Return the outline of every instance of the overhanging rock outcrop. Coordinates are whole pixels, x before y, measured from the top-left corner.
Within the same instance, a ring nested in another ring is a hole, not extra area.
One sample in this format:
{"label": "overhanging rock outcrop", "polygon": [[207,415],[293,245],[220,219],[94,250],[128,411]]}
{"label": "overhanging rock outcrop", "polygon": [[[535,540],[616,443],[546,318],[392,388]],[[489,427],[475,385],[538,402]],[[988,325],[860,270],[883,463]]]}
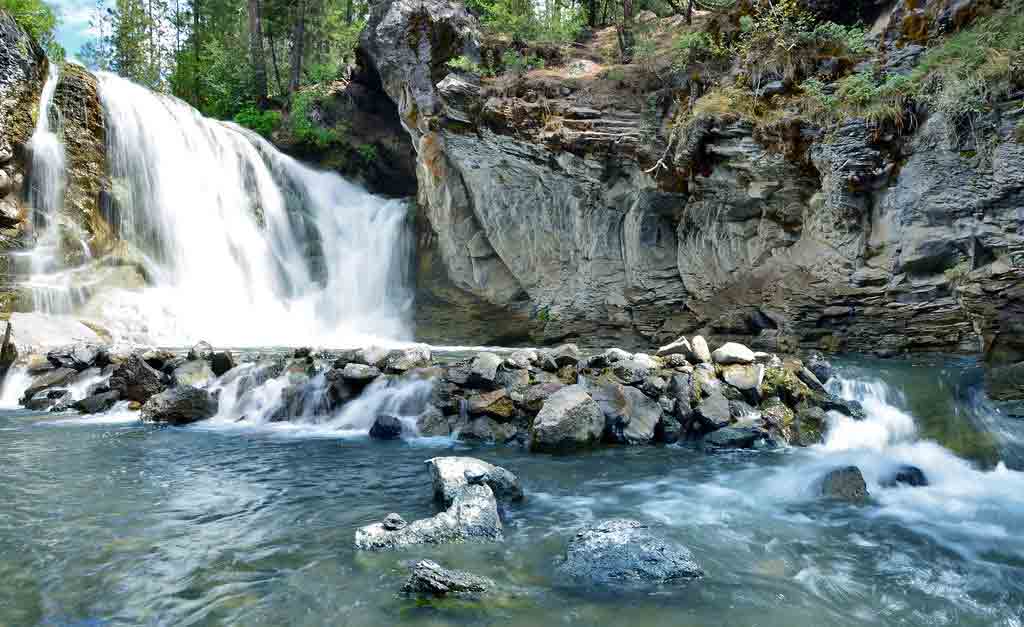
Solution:
{"label": "overhanging rock outcrop", "polygon": [[773,144],[735,114],[713,114],[674,126],[675,105],[667,104],[651,115],[649,103],[669,93],[652,86],[596,92],[594,78],[541,72],[484,80],[448,69],[445,62],[460,55],[479,61],[480,38],[474,19],[457,2],[396,0],[375,3],[360,45],[365,61],[378,73],[416,147],[420,201],[432,271],[450,281],[449,302],[472,298],[519,317],[533,342],[569,338],[592,344],[665,342],[682,333],[702,333],[721,341],[736,339],[770,351],[817,348],[893,354],[908,351],[983,352],[1004,362],[1024,359],[1021,322],[1024,305],[1024,148],[1015,131],[1023,115],[1009,103],[988,113],[980,135],[950,133],[953,123],[936,113],[899,137],[881,136],[861,120],[850,120],[830,134],[796,128],[791,146]]}

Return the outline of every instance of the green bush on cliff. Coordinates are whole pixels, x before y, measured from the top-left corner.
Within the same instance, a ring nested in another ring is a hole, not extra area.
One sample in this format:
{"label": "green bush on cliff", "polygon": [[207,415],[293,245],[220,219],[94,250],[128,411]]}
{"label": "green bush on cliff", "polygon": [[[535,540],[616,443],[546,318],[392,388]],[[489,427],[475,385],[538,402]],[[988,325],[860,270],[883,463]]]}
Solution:
{"label": "green bush on cliff", "polygon": [[321,86],[315,86],[295,93],[292,99],[288,120],[289,131],[297,141],[320,148],[326,147],[340,140],[338,132],[332,128],[327,128],[318,123],[314,116],[317,104],[326,96],[325,89]]}
{"label": "green bush on cliff", "polygon": [[263,111],[251,105],[244,108],[234,116],[234,121],[238,124],[254,131],[265,137],[270,137],[273,132],[279,127],[281,120],[281,116],[280,112],[272,110]]}
{"label": "green bush on cliff", "polygon": [[44,47],[51,58],[58,61],[63,60],[65,53],[64,49],[56,40],[55,35],[56,29],[59,23],[58,16],[48,4],[42,0],[0,0],[0,9],[8,12],[25,31]]}

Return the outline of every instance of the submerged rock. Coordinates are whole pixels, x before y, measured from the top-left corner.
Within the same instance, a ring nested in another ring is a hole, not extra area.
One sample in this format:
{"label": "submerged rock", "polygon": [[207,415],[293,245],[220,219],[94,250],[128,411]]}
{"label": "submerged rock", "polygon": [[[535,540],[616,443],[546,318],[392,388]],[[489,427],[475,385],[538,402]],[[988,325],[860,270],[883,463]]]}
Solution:
{"label": "submerged rock", "polygon": [[422,560],[416,563],[409,578],[402,587],[402,592],[409,594],[443,597],[448,595],[477,594],[485,592],[493,588],[495,584],[492,580],[463,571],[447,569],[430,560]]}
{"label": "submerged rock", "polygon": [[396,416],[389,414],[383,414],[376,417],[369,431],[369,437],[374,439],[387,440],[399,439],[401,437],[403,426],[401,419]]}
{"label": "submerged rock", "polygon": [[572,385],[560,389],[549,396],[535,418],[532,427],[530,437],[530,450],[535,451],[561,452],[590,446],[598,442],[604,429],[605,418],[601,409],[580,385]]}
{"label": "submerged rock", "polygon": [[607,521],[580,532],[570,541],[564,561],[557,566],[558,573],[580,583],[603,584],[630,584],[657,583],[698,578],[704,574],[686,547],[659,537],[651,532],[646,525],[634,520],[619,519]]}
{"label": "submerged rock", "polygon": [[714,449],[750,449],[767,438],[767,433],[757,427],[726,427],[712,432],[704,436],[703,442],[706,447]]}
{"label": "submerged rock", "polygon": [[487,484],[497,499],[511,501],[522,500],[523,491],[517,476],[503,467],[493,465],[475,458],[450,456],[452,457],[437,457],[427,460],[431,476],[435,497],[438,502],[447,507],[454,501],[455,497],[471,484]]}
{"label": "submerged rock", "polygon": [[142,420],[146,422],[163,423],[174,425],[184,425],[215,416],[219,403],[205,390],[191,386],[178,386],[151,396],[142,407],[141,412]]}
{"label": "submerged rock", "polygon": [[74,403],[71,407],[84,414],[92,414],[101,413],[110,409],[120,400],[120,394],[116,391],[105,392],[93,394],[85,398]]}
{"label": "submerged rock", "polygon": [[924,487],[930,485],[923,471],[918,467],[910,465],[900,465],[891,476],[880,482],[883,487],[894,487],[898,485],[904,485],[912,487]]}
{"label": "submerged rock", "polygon": [[823,479],[820,490],[822,496],[830,498],[857,502],[864,500],[869,495],[866,484],[860,469],[854,465],[829,471]]}
{"label": "submerged rock", "polygon": [[417,520],[397,528],[386,521],[365,526],[355,532],[355,549],[373,551],[392,550],[412,545],[453,543],[472,541],[497,541],[502,539],[502,525],[498,515],[495,496],[488,485],[468,485],[456,495],[448,509],[430,518]]}

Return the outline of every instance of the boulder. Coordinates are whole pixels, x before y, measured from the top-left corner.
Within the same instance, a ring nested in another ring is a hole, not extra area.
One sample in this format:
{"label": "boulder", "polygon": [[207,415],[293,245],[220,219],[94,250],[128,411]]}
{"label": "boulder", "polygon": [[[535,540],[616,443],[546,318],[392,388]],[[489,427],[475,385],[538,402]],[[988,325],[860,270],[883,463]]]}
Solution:
{"label": "boulder", "polygon": [[609,400],[606,404],[600,404],[605,415],[605,429],[607,437],[614,442],[625,444],[648,444],[654,439],[656,428],[662,416],[662,409],[658,402],[650,398],[636,388],[614,384],[606,387],[612,391]]}
{"label": "boulder", "polygon": [[712,432],[705,435],[702,441],[707,448],[718,449],[753,449],[758,442],[766,439],[768,434],[757,427],[747,426],[749,427],[726,427]]}
{"label": "boulder", "polygon": [[105,366],[108,361],[106,357],[106,352],[101,346],[87,343],[78,343],[73,345],[51,350],[47,353],[47,358],[55,368],[71,368],[82,371],[94,366],[99,367]]}
{"label": "boulder", "polygon": [[120,394],[116,391],[109,391],[90,395],[74,403],[71,407],[84,414],[93,414],[105,412],[114,406],[120,399]]}
{"label": "boulder", "polygon": [[521,349],[512,352],[505,360],[505,364],[509,367],[513,368],[526,369],[538,361],[538,356],[537,351],[532,349]]}
{"label": "boulder", "polygon": [[400,373],[416,368],[429,366],[431,359],[431,350],[425,345],[413,345],[406,347],[390,351],[385,362],[386,368],[389,372]]}
{"label": "boulder", "polygon": [[448,419],[439,408],[433,405],[428,405],[426,409],[416,418],[416,427],[419,435],[425,437],[447,437],[452,433]]}
{"label": "boulder", "polygon": [[795,413],[796,439],[790,443],[802,446],[810,446],[822,442],[827,428],[827,417],[825,412],[822,408],[805,403],[801,403],[797,408]]}
{"label": "boulder", "polygon": [[138,354],[133,353],[112,372],[109,383],[110,389],[119,392],[122,399],[142,403],[148,401],[150,397],[161,392],[165,388],[160,374],[146,363]]}
{"label": "boulder", "polygon": [[452,427],[453,433],[457,433],[457,439],[464,441],[478,442],[492,444],[504,444],[516,438],[520,434],[514,423],[505,423],[499,422],[488,416],[481,416],[466,419],[460,418]]}
{"label": "boulder", "polygon": [[34,399],[40,391],[68,384],[76,375],[77,371],[72,368],[66,367],[61,367],[43,373],[34,379],[26,389],[23,394],[23,400],[26,402]]}
{"label": "boulder", "polygon": [[691,553],[686,547],[654,535],[646,525],[634,520],[609,520],[577,533],[569,543],[565,558],[557,567],[559,574],[577,583],[605,585],[625,585],[648,584],[693,579],[703,576],[703,571],[694,560]]}
{"label": "boulder", "polygon": [[763,365],[759,364],[734,364],[722,367],[722,377],[725,382],[737,389],[741,391],[755,391],[760,388],[764,378],[765,369]]}
{"label": "boulder", "polygon": [[824,394],[828,392],[822,383],[815,374],[806,367],[801,367],[796,373],[798,378],[811,390],[815,393]]}
{"label": "boulder", "polygon": [[530,385],[530,372],[524,369],[502,367],[498,369],[494,381],[494,385],[505,388],[510,391],[522,391]]}
{"label": "boulder", "polygon": [[522,405],[529,411],[533,413],[539,412],[545,401],[553,394],[566,386],[563,383],[557,381],[545,383],[538,383],[531,386],[523,393]]}
{"label": "boulder", "polygon": [[498,389],[492,391],[471,395],[466,400],[466,408],[470,416],[487,416],[506,421],[514,416],[515,410],[514,404],[506,389]]}
{"label": "boulder", "polygon": [[212,346],[207,341],[200,341],[190,349],[187,355],[187,360],[208,360],[212,357],[214,350]]}
{"label": "boulder", "polygon": [[400,438],[403,430],[403,424],[401,419],[396,416],[389,414],[381,414],[376,417],[369,431],[369,437],[381,440],[392,440]]}
{"label": "boulder", "polygon": [[365,526],[357,530],[355,536],[355,548],[359,550],[378,551],[393,550],[412,545],[469,542],[500,541],[503,536],[503,529],[497,510],[496,500],[490,487],[484,484],[469,485],[456,495],[448,509],[430,518],[417,520],[407,524],[398,517],[396,521],[392,516],[382,522]]}
{"label": "boulder", "polygon": [[468,383],[477,387],[489,387],[494,385],[498,370],[503,360],[494,353],[486,352],[478,354],[473,360],[470,367]]}
{"label": "boulder", "polygon": [[218,377],[222,376],[235,367],[235,363],[233,355],[228,351],[215,351],[212,355],[210,361],[210,366],[214,374]]}
{"label": "boulder", "polygon": [[650,375],[651,368],[646,364],[639,361],[634,357],[634,359],[620,361],[614,364],[612,368],[613,374],[625,384],[630,385],[642,382],[646,378]]}
{"label": "boulder", "polygon": [[175,360],[177,357],[174,352],[163,349],[151,348],[141,352],[141,358],[150,366],[158,371],[163,369],[165,365]]}
{"label": "boulder", "polygon": [[673,342],[658,349],[656,354],[660,357],[665,357],[671,355],[682,355],[685,357],[691,355],[693,352],[690,342],[684,337],[680,337]]}
{"label": "boulder", "polygon": [[579,384],[562,388],[549,396],[534,420],[530,436],[530,450],[535,451],[568,451],[593,445],[598,442],[603,432],[605,420],[603,413],[596,403]]}
{"label": "boulder", "polygon": [[904,485],[912,487],[924,487],[930,485],[923,471],[918,467],[910,465],[901,465],[888,477],[880,482],[883,487],[895,487],[899,485]]}
{"label": "boulder", "polygon": [[720,365],[739,364],[750,364],[755,362],[755,356],[752,350],[744,345],[733,342],[728,342],[714,351],[712,354],[712,359],[715,363]]}
{"label": "boulder", "polygon": [[199,387],[204,386],[215,379],[216,375],[211,367],[211,362],[204,360],[190,360],[178,366],[173,370],[172,378],[176,386],[192,386]]}
{"label": "boulder", "polygon": [[560,369],[569,366],[575,367],[579,362],[581,358],[581,354],[579,348],[574,344],[563,344],[547,352],[549,356],[554,362],[557,368]]}
{"label": "boulder", "polygon": [[485,484],[489,486],[497,499],[503,501],[515,501],[522,500],[524,493],[517,476],[503,467],[493,465],[476,458],[449,456],[432,458],[426,461],[430,472],[435,498],[444,508],[450,506],[457,495],[470,485]]}
{"label": "boulder", "polygon": [[185,425],[212,417],[216,414],[218,407],[217,401],[205,390],[191,386],[178,386],[151,396],[141,408],[141,417],[144,422],[162,423],[174,425]]}
{"label": "boulder", "polygon": [[843,399],[837,396],[829,394],[825,394],[816,397],[812,400],[814,404],[826,411],[836,411],[856,420],[862,420],[866,419],[866,414],[860,401]]}
{"label": "boulder", "polygon": [[693,352],[692,357],[695,362],[700,363],[711,363],[712,359],[712,356],[706,341],[702,336],[698,335],[692,338],[692,344]]}
{"label": "boulder", "polygon": [[463,571],[447,569],[430,560],[421,560],[414,565],[410,576],[402,587],[402,592],[411,595],[442,597],[449,595],[473,595],[485,592],[494,588],[494,582],[489,579]]}
{"label": "boulder", "polygon": [[823,478],[820,489],[821,495],[830,498],[849,501],[862,501],[869,495],[865,481],[861,472],[856,466],[848,466],[830,471]]}
{"label": "boulder", "polygon": [[63,388],[46,388],[38,391],[30,397],[26,395],[22,402],[26,408],[35,411],[45,411],[53,409],[59,405],[65,404],[71,397],[69,391]]}
{"label": "boulder", "polygon": [[342,370],[342,378],[347,382],[363,386],[367,385],[374,380],[381,376],[381,371],[375,367],[357,363],[347,363]]}
{"label": "boulder", "polygon": [[729,401],[720,390],[712,388],[708,396],[695,407],[694,412],[696,417],[701,423],[705,430],[713,430],[728,426],[731,421],[731,411]]}
{"label": "boulder", "polygon": [[986,369],[985,378],[985,383],[988,394],[995,401],[1009,401],[1024,400],[1024,361],[1002,365],[989,364]]}
{"label": "boulder", "polygon": [[815,352],[811,354],[805,362],[806,368],[813,373],[820,383],[825,384],[833,377],[833,365],[820,353]]}
{"label": "boulder", "polygon": [[18,359],[19,353],[16,345],[11,336],[13,328],[12,323],[7,321],[2,341],[0,344],[0,381],[1,383],[11,367]]}

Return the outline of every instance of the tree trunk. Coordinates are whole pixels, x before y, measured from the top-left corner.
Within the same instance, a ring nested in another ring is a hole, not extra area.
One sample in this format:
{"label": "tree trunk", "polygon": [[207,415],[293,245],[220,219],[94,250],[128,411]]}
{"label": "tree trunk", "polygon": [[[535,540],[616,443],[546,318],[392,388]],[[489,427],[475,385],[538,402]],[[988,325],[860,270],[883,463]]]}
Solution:
{"label": "tree trunk", "polygon": [[351,25],[353,21],[353,0],[346,0],[345,19],[347,25]]}
{"label": "tree trunk", "polygon": [[259,0],[248,0],[248,16],[250,53],[253,70],[253,97],[261,108],[266,106],[268,93],[266,63],[263,47],[261,9]]}
{"label": "tree trunk", "polygon": [[632,63],[635,43],[634,30],[633,0],[623,0],[623,19],[618,31],[621,59],[622,63],[627,64]]}
{"label": "tree trunk", "polygon": [[596,28],[598,17],[598,0],[588,0],[587,9],[588,26],[592,29]]}
{"label": "tree trunk", "polygon": [[692,24],[692,16],[695,4],[695,0],[689,0],[686,12],[686,22],[688,25]]}
{"label": "tree trunk", "polygon": [[290,82],[289,89],[293,93],[300,88],[301,73],[303,60],[305,32],[305,0],[297,0],[296,5],[296,18],[293,31],[292,44],[292,52]]}
{"label": "tree trunk", "polygon": [[273,67],[278,93],[282,95],[286,92],[281,78],[280,67],[276,54],[276,48],[275,41],[273,37],[273,29],[268,30],[268,42],[270,50],[271,62]]}
{"label": "tree trunk", "polygon": [[192,69],[193,105],[198,106],[200,99],[199,78],[200,56],[201,49],[200,40],[200,26],[201,22],[200,15],[200,0],[193,0],[193,29],[192,34],[194,58],[194,66]]}

